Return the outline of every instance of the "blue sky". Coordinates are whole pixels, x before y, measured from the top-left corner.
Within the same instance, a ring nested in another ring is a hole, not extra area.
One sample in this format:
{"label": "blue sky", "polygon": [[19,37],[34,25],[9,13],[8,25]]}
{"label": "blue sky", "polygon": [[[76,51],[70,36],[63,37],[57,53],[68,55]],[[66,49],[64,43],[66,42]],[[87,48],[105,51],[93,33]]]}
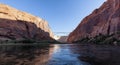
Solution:
{"label": "blue sky", "polygon": [[[74,30],[78,25],[83,18],[88,15],[95,9],[101,6],[106,0],[0,0],[0,3],[3,3],[11,6],[19,10],[27,12],[34,15],[42,18],[46,20],[46,22],[47,20],[53,32],[70,32]],[[59,34],[57,35],[61,35],[63,34]]]}

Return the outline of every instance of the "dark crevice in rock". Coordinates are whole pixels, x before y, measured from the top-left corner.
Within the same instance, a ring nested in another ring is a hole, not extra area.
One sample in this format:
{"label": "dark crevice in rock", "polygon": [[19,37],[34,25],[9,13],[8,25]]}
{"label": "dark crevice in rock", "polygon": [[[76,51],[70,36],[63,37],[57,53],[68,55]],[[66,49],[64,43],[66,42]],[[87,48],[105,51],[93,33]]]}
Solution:
{"label": "dark crevice in rock", "polygon": [[9,14],[5,12],[0,12],[0,13],[5,14]]}
{"label": "dark crevice in rock", "polygon": [[28,24],[25,22],[23,23],[25,23],[27,35],[30,37],[28,38],[31,38],[29,28]]}
{"label": "dark crevice in rock", "polygon": [[108,25],[107,34],[110,35],[110,25],[111,21],[109,21]]}

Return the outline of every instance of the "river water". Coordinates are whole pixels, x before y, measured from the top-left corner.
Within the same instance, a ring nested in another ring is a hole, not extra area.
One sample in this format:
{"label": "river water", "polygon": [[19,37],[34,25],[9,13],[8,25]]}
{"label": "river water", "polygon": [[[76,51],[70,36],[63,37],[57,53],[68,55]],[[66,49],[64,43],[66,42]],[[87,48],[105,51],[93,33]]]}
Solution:
{"label": "river water", "polygon": [[[120,47],[112,47],[112,49],[110,49],[111,47],[109,49],[109,46],[102,46],[102,50],[101,47],[97,46],[80,45],[78,44],[52,44],[48,45],[18,45],[20,46],[16,45],[1,45],[0,48],[0,65],[94,65],[87,62],[82,61],[80,58],[82,56],[96,56],[100,59],[110,59],[112,58],[110,57],[115,57],[111,59],[115,59],[117,58],[118,61],[116,61],[114,62],[118,62],[118,64],[119,65],[119,60],[118,59],[119,55],[119,51],[117,55],[112,55],[111,54],[111,50],[115,50],[119,48]],[[113,65],[117,65],[117,64],[114,63]],[[110,64],[108,65],[112,65],[113,64]],[[93,60],[92,58],[91,60]],[[96,65],[98,65],[97,63]],[[102,63],[101,65],[103,65]]]}
{"label": "river water", "polygon": [[[41,44],[37,45],[0,45],[0,65],[120,65],[120,46],[104,45],[94,45],[82,44],[84,45],[76,44]],[[83,60],[85,61],[82,61]],[[88,62],[85,62],[86,61]]]}

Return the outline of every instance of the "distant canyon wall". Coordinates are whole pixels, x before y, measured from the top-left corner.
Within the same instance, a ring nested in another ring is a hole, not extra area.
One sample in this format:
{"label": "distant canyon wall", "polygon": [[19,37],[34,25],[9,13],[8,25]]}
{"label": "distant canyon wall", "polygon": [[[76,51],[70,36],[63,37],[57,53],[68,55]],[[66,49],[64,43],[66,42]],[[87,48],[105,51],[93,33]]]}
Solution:
{"label": "distant canyon wall", "polygon": [[58,41],[63,43],[67,42],[67,37],[69,36],[54,36],[54,38]]}
{"label": "distant canyon wall", "polygon": [[76,41],[82,38],[87,37],[93,37],[97,35],[102,34],[104,35],[109,34],[109,35],[115,33],[119,32],[120,30],[120,0],[107,0],[107,1],[103,3],[103,4],[100,8],[93,11],[89,16],[85,17],[75,30],[72,32],[70,34],[67,40],[69,41],[67,42],[71,42]]}

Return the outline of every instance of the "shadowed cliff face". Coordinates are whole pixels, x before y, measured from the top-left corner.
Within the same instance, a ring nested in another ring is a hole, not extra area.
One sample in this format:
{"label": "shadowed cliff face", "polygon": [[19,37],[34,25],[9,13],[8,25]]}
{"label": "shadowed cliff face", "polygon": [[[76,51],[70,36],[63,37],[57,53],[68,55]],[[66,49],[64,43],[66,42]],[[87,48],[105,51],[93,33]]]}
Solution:
{"label": "shadowed cliff face", "polygon": [[106,35],[107,34],[112,34],[120,31],[120,0],[107,0],[107,1],[103,3],[103,4],[100,8],[93,11],[92,14],[91,14],[83,19],[83,20],[73,32],[71,33],[70,34],[68,38],[69,43],[70,42],[77,41],[79,39],[86,37],[95,37],[97,35],[102,34]]}
{"label": "shadowed cliff face", "polygon": [[0,40],[18,40],[27,39],[42,40],[52,40],[52,38],[50,36],[49,32],[46,32],[40,28],[37,27],[36,24],[26,21],[19,20],[15,20],[3,19],[0,18]]}
{"label": "shadowed cliff face", "polygon": [[28,39],[43,40],[49,40],[53,38],[53,34],[52,31],[51,31],[49,26],[47,22],[44,20],[40,18],[24,12],[17,10],[9,6],[2,4],[0,4],[0,39],[2,40],[11,39],[9,40],[14,39]]}

